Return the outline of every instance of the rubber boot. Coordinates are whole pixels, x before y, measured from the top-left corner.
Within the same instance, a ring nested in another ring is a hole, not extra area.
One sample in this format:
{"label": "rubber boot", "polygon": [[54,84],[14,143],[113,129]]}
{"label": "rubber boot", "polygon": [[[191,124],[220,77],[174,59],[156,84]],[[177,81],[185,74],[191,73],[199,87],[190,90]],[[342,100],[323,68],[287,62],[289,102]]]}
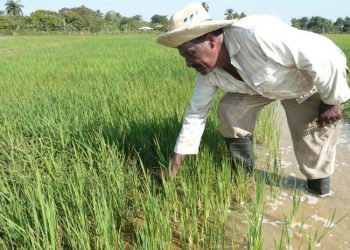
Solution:
{"label": "rubber boot", "polygon": [[331,195],[330,186],[330,177],[324,177],[326,178],[312,179],[307,179],[307,187],[309,191],[316,194],[321,197],[326,197]]}
{"label": "rubber boot", "polygon": [[251,136],[245,136],[247,137],[237,138],[225,138],[226,145],[230,155],[232,162],[232,167],[234,172],[237,172],[237,168],[238,166],[242,166],[244,171],[248,173],[252,173],[254,165],[253,139],[253,137]]}

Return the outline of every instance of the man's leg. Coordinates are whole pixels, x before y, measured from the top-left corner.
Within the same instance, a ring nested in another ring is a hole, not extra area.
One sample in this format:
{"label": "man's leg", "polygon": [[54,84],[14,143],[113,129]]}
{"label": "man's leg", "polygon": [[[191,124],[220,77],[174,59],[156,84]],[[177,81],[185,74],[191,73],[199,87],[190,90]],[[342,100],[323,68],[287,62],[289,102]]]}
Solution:
{"label": "man's leg", "polygon": [[242,164],[245,170],[252,171],[254,164],[253,139],[252,135],[254,130],[257,117],[262,108],[273,101],[273,100],[257,95],[253,96],[245,94],[233,93],[227,93],[221,100],[218,106],[219,129],[222,135],[224,136],[228,151],[231,157],[233,169],[236,170],[238,164]]}
{"label": "man's leg", "polygon": [[309,190],[310,190],[322,196],[330,193],[330,177],[334,172],[336,149],[336,138],[338,129],[337,124],[329,125],[322,127],[317,124],[318,110],[320,103],[320,98],[318,94],[315,94],[299,105],[294,99],[287,100],[283,100],[282,103],[286,111],[287,119],[293,143],[295,153],[299,166],[300,170],[306,177]]}

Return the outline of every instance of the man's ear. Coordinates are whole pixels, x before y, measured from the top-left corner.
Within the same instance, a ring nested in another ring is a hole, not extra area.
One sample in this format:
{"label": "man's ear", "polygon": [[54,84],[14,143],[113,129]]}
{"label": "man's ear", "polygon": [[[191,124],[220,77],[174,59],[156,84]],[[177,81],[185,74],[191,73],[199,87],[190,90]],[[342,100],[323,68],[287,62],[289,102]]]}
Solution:
{"label": "man's ear", "polygon": [[213,48],[217,45],[215,43],[216,39],[216,36],[210,33],[209,32],[206,36],[206,38],[209,42],[211,48]]}

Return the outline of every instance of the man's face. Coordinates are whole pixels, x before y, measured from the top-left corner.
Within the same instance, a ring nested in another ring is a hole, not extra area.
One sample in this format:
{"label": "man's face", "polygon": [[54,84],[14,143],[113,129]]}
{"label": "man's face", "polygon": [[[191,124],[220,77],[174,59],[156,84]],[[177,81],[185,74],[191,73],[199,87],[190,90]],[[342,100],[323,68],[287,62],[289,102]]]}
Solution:
{"label": "man's face", "polygon": [[210,73],[215,67],[217,59],[217,55],[208,40],[206,40],[201,42],[191,41],[185,43],[178,47],[178,50],[181,56],[185,58],[186,63],[188,67],[192,67],[198,72],[203,75]]}

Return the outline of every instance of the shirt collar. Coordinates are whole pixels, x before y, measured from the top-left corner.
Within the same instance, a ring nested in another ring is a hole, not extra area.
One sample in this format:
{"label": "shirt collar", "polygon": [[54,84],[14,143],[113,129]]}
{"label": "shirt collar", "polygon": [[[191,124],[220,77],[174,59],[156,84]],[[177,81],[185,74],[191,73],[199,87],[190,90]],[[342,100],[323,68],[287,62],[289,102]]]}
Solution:
{"label": "shirt collar", "polygon": [[225,45],[228,51],[230,57],[232,57],[238,53],[240,49],[240,47],[234,36],[229,34],[233,32],[233,30],[225,29],[224,30],[224,39]]}

